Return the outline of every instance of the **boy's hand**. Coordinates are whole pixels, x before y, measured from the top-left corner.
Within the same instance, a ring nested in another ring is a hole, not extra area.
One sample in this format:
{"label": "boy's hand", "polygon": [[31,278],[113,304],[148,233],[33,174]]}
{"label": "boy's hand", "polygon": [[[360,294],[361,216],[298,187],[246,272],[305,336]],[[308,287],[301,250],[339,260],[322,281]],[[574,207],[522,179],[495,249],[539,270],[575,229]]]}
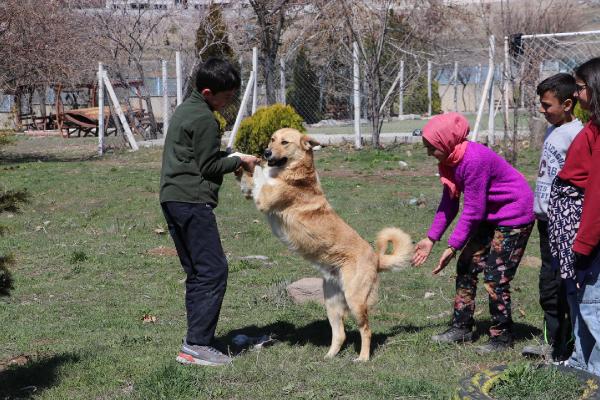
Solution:
{"label": "boy's hand", "polygon": [[254,169],[254,167],[260,163],[260,159],[254,156],[250,155],[242,155],[240,156],[241,162],[241,167],[246,171],[253,173]]}

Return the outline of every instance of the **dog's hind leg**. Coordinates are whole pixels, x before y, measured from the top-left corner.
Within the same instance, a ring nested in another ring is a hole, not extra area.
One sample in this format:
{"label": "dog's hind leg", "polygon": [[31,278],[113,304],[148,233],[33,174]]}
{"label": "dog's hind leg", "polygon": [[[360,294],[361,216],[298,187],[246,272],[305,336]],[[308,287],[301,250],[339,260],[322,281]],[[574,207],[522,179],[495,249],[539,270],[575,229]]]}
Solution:
{"label": "dog's hind leg", "polygon": [[332,339],[330,348],[325,357],[330,358],[334,357],[340,350],[346,338],[344,327],[344,318],[347,312],[347,306],[343,292],[337,279],[333,278],[324,278],[323,284],[325,303],[328,319],[330,323],[332,331]]}
{"label": "dog's hind leg", "polygon": [[360,282],[354,282],[346,287],[345,297],[350,310],[355,319],[358,326],[361,337],[361,347],[359,357],[354,361],[368,361],[370,357],[370,352],[371,338],[372,334],[369,326],[368,315],[368,303],[371,292],[374,288],[374,280],[369,280],[373,283],[366,284],[367,280],[363,280]]}

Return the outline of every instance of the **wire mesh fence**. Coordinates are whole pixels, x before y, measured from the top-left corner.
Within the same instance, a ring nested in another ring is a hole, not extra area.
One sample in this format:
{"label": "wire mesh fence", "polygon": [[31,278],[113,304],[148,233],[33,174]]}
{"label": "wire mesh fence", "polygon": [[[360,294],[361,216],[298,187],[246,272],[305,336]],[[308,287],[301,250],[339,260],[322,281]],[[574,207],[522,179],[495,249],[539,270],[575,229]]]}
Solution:
{"label": "wire mesh fence", "polygon": [[[369,122],[372,117],[373,81],[379,79],[379,106],[384,97],[388,98],[381,110],[383,120],[382,132],[408,132],[416,125],[395,123],[400,120],[448,111],[474,113],[478,110],[483,96],[493,93],[493,99],[485,108],[492,107],[492,114],[498,128],[508,125],[499,120],[505,118],[504,107],[513,111],[512,119],[520,112],[520,118],[530,124],[527,129],[532,130],[531,122],[536,120],[536,86],[542,79],[558,72],[571,72],[575,66],[592,57],[600,55],[600,31],[570,33],[512,36],[508,42],[509,58],[504,57],[502,40],[498,40],[496,54],[494,58],[493,89],[484,94],[483,90],[488,67],[488,49],[484,47],[464,49],[459,48],[442,51],[433,54],[390,58],[381,63],[379,75],[375,77],[364,59],[358,59],[359,73],[360,117],[364,135],[370,134]],[[354,115],[354,57],[349,44],[341,44],[325,51],[306,47],[297,47],[282,54],[270,64],[259,56],[256,68],[256,96],[251,98],[242,111],[243,116],[251,115],[254,109],[275,102],[289,104],[300,114],[308,126],[326,132],[340,132],[342,126],[344,132],[351,133]],[[177,106],[177,84],[176,51],[171,51],[161,57],[123,64],[108,62],[104,65],[120,103],[152,115],[156,123],[156,131],[150,134],[147,128],[138,131],[143,137],[150,138],[163,133],[164,124]],[[253,66],[253,53],[251,49],[237,52],[237,63],[242,79],[242,88],[233,103],[222,113],[226,120],[228,130],[232,127],[240,109],[242,97]],[[66,109],[87,107],[95,103],[94,86],[61,91],[61,101]],[[180,82],[183,96],[193,85],[193,72],[199,61],[194,51],[180,51]],[[41,104],[38,94],[20,102],[21,113],[31,112],[31,105]],[[1,112],[15,107],[15,97],[8,95],[0,97]],[[48,88],[44,103],[50,105],[56,102],[56,88]],[[268,74],[264,70],[269,64],[271,69]],[[503,102],[507,97],[509,103],[503,106]],[[163,65],[167,68],[163,77]]]}
{"label": "wire mesh fence", "polygon": [[523,109],[530,116],[535,115],[537,99],[536,88],[539,82],[552,75],[561,72],[571,73],[576,66],[591,58],[600,56],[600,31],[587,31],[583,32],[562,33],[533,35],[515,35],[511,37],[508,44],[509,48],[510,79],[513,84],[512,90],[511,105],[514,110]]}

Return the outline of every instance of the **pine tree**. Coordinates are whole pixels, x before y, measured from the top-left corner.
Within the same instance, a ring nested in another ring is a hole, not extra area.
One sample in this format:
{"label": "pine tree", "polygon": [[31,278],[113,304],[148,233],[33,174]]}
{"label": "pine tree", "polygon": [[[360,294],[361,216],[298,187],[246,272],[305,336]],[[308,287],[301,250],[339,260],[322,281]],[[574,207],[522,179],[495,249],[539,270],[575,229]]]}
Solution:
{"label": "pine tree", "polygon": [[201,23],[196,32],[196,42],[195,44],[197,56],[202,59],[205,60],[211,57],[218,57],[233,61],[234,53],[229,43],[227,28],[223,19],[221,9],[218,4],[212,3],[209,8],[206,20]]}
{"label": "pine tree", "polygon": [[[28,201],[28,194],[24,191],[19,191],[5,190],[0,192],[0,215],[4,212],[19,212],[19,205],[20,205]],[[0,296],[8,296],[13,286],[12,277],[8,267],[14,263],[12,255],[8,254],[0,254]],[[8,143],[7,136],[0,134],[0,147]],[[0,224],[0,236],[3,236],[6,232],[6,228]]]}
{"label": "pine tree", "polygon": [[[428,110],[427,81],[426,76],[422,75],[417,78],[416,83],[410,87],[405,93],[404,106],[404,112],[410,114],[426,114]],[[441,99],[439,93],[439,84],[436,80],[432,80],[432,114],[437,114],[441,113]]]}
{"label": "pine tree", "polygon": [[297,53],[293,69],[292,85],[288,92],[289,103],[302,117],[306,123],[316,123],[321,119],[320,106],[320,100],[318,82],[317,76],[312,67],[303,47]]}

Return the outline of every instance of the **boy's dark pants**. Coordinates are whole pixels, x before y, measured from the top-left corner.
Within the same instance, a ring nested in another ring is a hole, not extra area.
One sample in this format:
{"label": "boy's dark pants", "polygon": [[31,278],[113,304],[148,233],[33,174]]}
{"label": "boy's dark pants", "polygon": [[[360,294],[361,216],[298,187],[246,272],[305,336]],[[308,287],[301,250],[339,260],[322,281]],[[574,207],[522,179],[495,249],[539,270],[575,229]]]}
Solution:
{"label": "boy's dark pants", "polygon": [[187,275],[185,300],[188,326],[187,337],[187,342],[191,344],[204,345],[210,345],[213,339],[227,283],[228,269],[227,261],[222,248],[215,216],[211,206],[206,204],[175,202],[166,202],[161,204],[169,230],[176,247],[180,261]]}
{"label": "boy's dark pants", "polygon": [[567,358],[573,350],[572,329],[570,318],[570,314],[564,281],[561,279],[559,269],[557,265],[553,265],[553,259],[550,249],[548,233],[548,221],[537,220],[537,224],[540,240],[540,251],[542,263],[539,278],[539,302],[544,312],[544,340],[549,344],[553,346],[553,357],[560,359]]}
{"label": "boy's dark pants", "polygon": [[515,275],[524,252],[533,227],[533,223],[518,227],[502,226],[495,226],[489,223],[482,223],[460,254],[457,264],[456,291],[453,319],[453,326],[461,328],[470,328],[474,325],[475,298],[479,273],[483,272],[484,286],[489,296],[489,309],[492,321],[490,332],[490,337],[512,337],[512,327],[510,283]]}

